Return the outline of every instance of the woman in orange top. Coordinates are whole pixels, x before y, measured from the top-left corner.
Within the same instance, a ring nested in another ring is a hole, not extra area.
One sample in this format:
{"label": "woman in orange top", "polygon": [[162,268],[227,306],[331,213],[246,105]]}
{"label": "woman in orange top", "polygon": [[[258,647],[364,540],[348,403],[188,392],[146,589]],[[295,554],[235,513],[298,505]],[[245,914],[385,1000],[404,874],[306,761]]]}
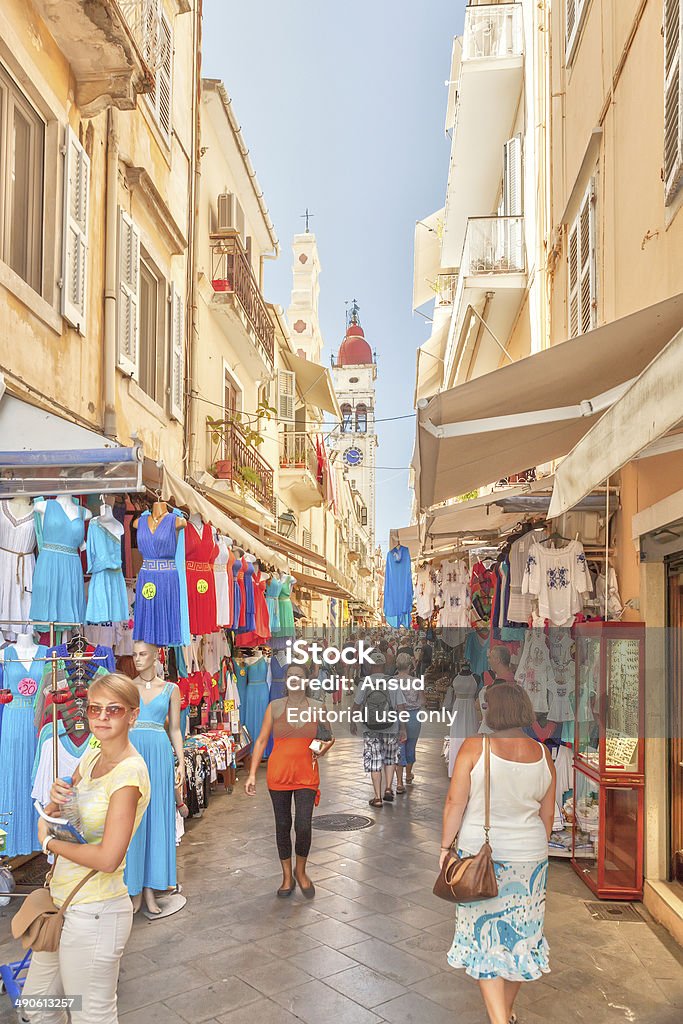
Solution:
{"label": "woman in orange top", "polygon": [[[335,742],[326,721],[324,706],[307,698],[307,666],[289,665],[286,678],[287,696],[269,703],[264,716],[261,730],[254,746],[250,771],[245,787],[247,795],[254,796],[256,792],[256,772],[272,732],[274,746],[267,765],[267,782],[275,817],[277,848],[283,871],[283,884],[277,891],[277,897],[288,898],[298,882],[304,897],[313,898],[316,888],[306,874],[306,864],[312,840],[312,815],[319,789],[318,759],[326,753]],[[294,818],[296,866],[292,872],[292,796],[296,807]],[[326,737],[317,751],[311,750],[311,742],[323,733]]]}

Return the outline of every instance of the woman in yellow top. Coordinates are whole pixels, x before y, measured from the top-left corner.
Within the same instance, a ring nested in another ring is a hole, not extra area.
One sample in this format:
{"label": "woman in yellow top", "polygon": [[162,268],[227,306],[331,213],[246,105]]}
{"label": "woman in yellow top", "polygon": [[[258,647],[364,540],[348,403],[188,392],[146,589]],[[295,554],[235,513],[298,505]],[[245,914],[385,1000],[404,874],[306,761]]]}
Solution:
{"label": "woman in yellow top", "polygon": [[[129,740],[129,731],[139,714],[139,689],[125,676],[114,673],[97,679],[89,688],[87,710],[91,731],[101,746],[89,747],[80,761],[73,778],[73,787],[58,778],[53,785],[47,814],[59,815],[63,804],[72,793],[76,793],[86,844],[64,842],[51,837],[42,818],[37,829],[45,852],[56,856],[49,892],[58,907],[88,874],[95,872],[74,897],[66,913],[58,952],[34,952],[22,995],[26,996],[82,996],[82,1006],[70,1010],[72,1024],[117,1024],[117,990],[120,960],[132,928],[133,908],[123,880],[126,852],[150,799],[150,783],[146,764]],[[64,1024],[65,1011],[44,1011],[31,1018],[43,1024]]]}

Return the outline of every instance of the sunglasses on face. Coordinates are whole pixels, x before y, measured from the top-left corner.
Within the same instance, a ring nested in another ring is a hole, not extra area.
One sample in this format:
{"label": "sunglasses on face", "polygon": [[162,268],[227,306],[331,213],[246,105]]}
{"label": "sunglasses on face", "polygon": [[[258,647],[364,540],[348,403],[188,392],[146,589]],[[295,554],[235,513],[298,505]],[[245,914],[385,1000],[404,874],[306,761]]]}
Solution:
{"label": "sunglasses on face", "polygon": [[89,703],[86,708],[87,716],[95,719],[101,718],[103,711],[106,719],[114,718],[119,719],[123,717],[129,709],[121,705],[117,704],[104,705],[93,703]]}

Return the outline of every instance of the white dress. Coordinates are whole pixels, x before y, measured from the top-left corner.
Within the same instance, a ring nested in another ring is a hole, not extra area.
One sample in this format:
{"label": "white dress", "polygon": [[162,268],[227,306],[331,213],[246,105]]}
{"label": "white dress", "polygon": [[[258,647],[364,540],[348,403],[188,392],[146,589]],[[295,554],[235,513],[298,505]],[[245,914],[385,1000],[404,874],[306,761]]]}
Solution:
{"label": "white dress", "polygon": [[219,535],[217,539],[218,551],[214,564],[214,569],[216,596],[217,622],[218,626],[227,626],[231,625],[227,569],[229,558],[229,547],[225,538]]}
{"label": "white dress", "polygon": [[555,681],[544,631],[541,629],[533,628],[528,630],[525,636],[524,646],[518,667],[515,673],[515,681],[525,689],[530,698],[534,711],[541,714],[548,713],[548,690],[555,687]]}
{"label": "white dress", "polygon": [[426,568],[418,571],[416,579],[415,597],[416,609],[417,615],[421,618],[429,618],[432,614],[436,592],[435,584],[430,569]]}
{"label": "white dress", "polygon": [[12,639],[17,632],[24,632],[28,628],[19,624],[29,620],[33,577],[35,562],[34,550],[36,542],[34,513],[32,508],[26,516],[17,519],[13,516],[11,503],[7,501],[0,501],[0,620],[9,620],[16,629],[11,626],[0,626],[0,637],[6,632],[6,639]]}
{"label": "white dress", "polygon": [[460,561],[444,561],[441,565],[441,587],[439,596],[442,607],[440,613],[440,625],[445,628],[460,628],[469,626],[469,614],[468,593],[469,579],[464,563]]}
{"label": "white dress", "polygon": [[573,541],[561,548],[548,547],[534,541],[530,546],[522,587],[522,594],[535,595],[538,599],[539,618],[555,625],[571,625],[576,614],[582,610],[582,595],[592,590],[592,584],[582,544],[578,541]]}
{"label": "white dress", "polygon": [[445,709],[456,714],[450,727],[449,758],[448,775],[452,776],[455,760],[462,744],[466,738],[476,735],[479,727],[479,718],[476,708],[477,682],[473,674],[466,675],[461,674],[453,679],[449,692],[453,696],[444,705]]}
{"label": "white dress", "polygon": [[574,716],[573,708],[570,702],[570,696],[575,690],[575,675],[574,642],[569,631],[565,628],[549,628],[547,642],[555,682],[549,686],[550,703],[548,714],[548,720],[556,722],[574,721]]}
{"label": "white dress", "polygon": [[511,544],[509,554],[510,575],[509,580],[509,601],[507,611],[507,622],[526,624],[532,612],[533,596],[529,593],[522,593],[522,585],[530,549],[536,539],[533,529]]}

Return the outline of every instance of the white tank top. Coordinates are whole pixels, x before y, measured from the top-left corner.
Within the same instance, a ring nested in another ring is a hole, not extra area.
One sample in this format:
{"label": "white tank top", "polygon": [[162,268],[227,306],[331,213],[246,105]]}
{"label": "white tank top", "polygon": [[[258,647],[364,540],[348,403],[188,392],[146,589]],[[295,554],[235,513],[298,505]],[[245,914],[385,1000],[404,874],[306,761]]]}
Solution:
{"label": "white tank top", "polygon": [[[529,862],[541,860],[548,856],[547,832],[539,815],[540,806],[551,782],[551,774],[545,755],[545,748],[539,743],[540,760],[530,763],[509,761],[499,757],[490,750],[491,786],[490,840],[494,859],[500,861]],[[472,769],[469,798],[460,829],[458,847],[469,853],[477,853],[484,842],[485,800],[485,783],[484,754],[482,748],[482,754]]]}

